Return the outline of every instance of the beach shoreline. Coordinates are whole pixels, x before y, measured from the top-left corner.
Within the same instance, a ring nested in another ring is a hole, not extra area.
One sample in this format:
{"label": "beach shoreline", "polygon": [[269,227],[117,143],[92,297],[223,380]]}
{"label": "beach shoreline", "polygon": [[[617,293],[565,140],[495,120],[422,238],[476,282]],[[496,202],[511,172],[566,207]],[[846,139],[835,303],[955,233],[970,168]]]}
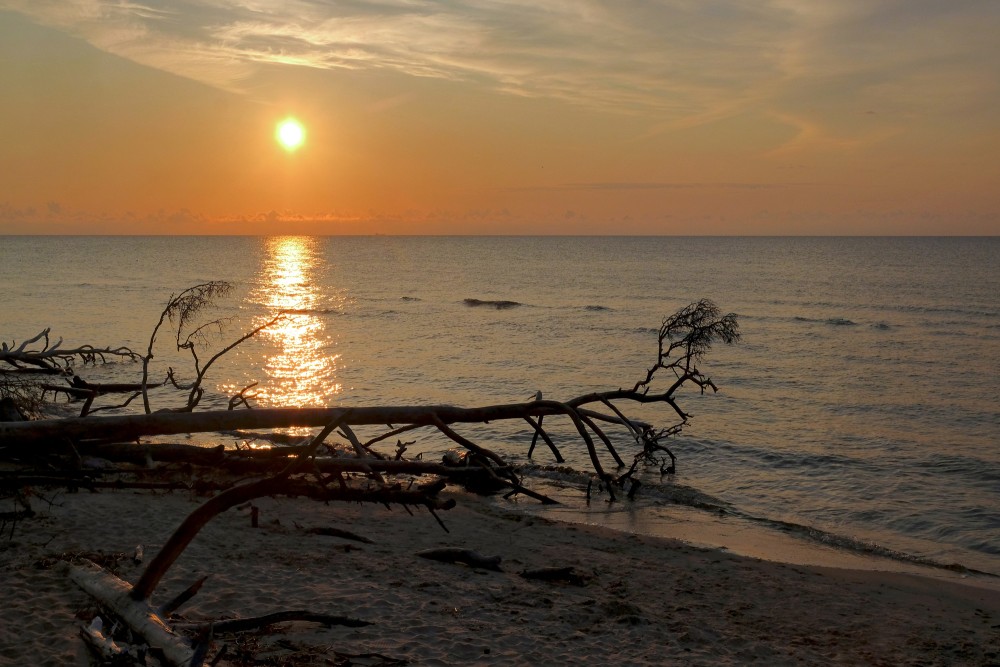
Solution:
{"label": "beach shoreline", "polygon": [[[736,555],[784,564],[908,574],[1000,591],[1000,575],[970,568],[958,563],[942,563],[924,560],[891,550],[877,544],[863,545],[857,540],[850,540],[855,549],[823,542],[823,532],[811,538],[793,530],[781,530],[771,525],[765,525],[725,512],[712,512],[680,504],[652,507],[633,508],[625,504],[607,503],[602,499],[582,507],[577,503],[565,503],[554,506],[521,504],[518,508],[534,516],[540,516],[562,523],[591,526],[629,534],[633,533],[677,541],[691,546],[722,551]],[[594,507],[599,503],[605,507]]]}
{"label": "beach shoreline", "polygon": [[[849,570],[778,563],[695,546],[674,540],[553,521],[459,493],[457,508],[439,514],[450,532],[445,532],[426,511],[340,503],[323,504],[300,498],[259,498],[259,528],[252,528],[248,508],[228,511],[208,524],[176,563],[153,596],[162,603],[206,574],[206,586],[180,612],[189,621],[253,616],[291,609],[352,616],[374,623],[364,628],[324,627],[301,623],[284,624],[281,634],[261,637],[261,651],[273,650],[298,664],[323,664],[334,655],[371,654],[418,665],[615,663],[620,664],[996,664],[1000,657],[1000,596],[994,588],[894,572]],[[94,611],[86,595],[66,578],[69,554],[129,556],[142,544],[148,560],[183,518],[203,500],[189,493],[108,492],[55,493],[52,506],[35,499],[36,516],[17,525],[12,538],[0,546],[0,571],[7,596],[0,614],[0,664],[88,664],[78,627]],[[454,546],[503,559],[498,572],[416,557],[417,551]],[[583,578],[582,585],[525,579],[520,572],[544,567],[570,567]],[[309,533],[310,527],[337,527],[371,539],[371,544]],[[121,578],[134,582],[144,566],[121,557],[117,567]]]}

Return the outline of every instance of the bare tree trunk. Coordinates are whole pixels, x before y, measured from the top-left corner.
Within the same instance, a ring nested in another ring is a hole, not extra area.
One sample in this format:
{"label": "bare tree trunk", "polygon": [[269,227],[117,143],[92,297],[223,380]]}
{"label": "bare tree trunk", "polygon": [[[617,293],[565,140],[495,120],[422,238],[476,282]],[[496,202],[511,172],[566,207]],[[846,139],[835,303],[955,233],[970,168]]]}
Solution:
{"label": "bare tree trunk", "polygon": [[[406,423],[433,426],[436,417],[446,423],[476,423],[499,419],[521,418],[525,408],[521,403],[477,408],[458,408],[450,406],[431,406],[423,407],[401,406],[348,408],[279,408],[171,413],[161,412],[151,414],[41,420],[26,422],[0,424],[0,447],[43,442],[57,438],[68,438],[76,440],[117,438],[123,441],[131,441],[141,436],[166,435],[246,429],[270,429],[294,427],[321,427],[349,410],[353,413],[349,425],[383,425],[393,423]],[[529,414],[546,414],[552,411],[540,410]]]}

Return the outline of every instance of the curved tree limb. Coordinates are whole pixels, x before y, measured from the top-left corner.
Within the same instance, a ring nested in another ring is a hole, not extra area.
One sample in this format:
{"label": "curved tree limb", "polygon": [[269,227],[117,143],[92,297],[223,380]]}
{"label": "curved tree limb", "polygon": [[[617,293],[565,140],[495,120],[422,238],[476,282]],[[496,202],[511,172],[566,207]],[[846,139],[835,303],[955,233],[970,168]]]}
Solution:
{"label": "curved tree limb", "polygon": [[329,423],[312,441],[305,452],[294,459],[277,475],[248,484],[232,488],[208,500],[189,515],[175,531],[148,565],[130,595],[134,600],[148,600],[162,577],[204,525],[217,515],[237,505],[259,497],[280,493],[290,475],[301,468],[314,455],[317,448],[328,435],[339,426],[349,414],[348,410]]}
{"label": "curved tree limb", "polygon": [[438,428],[441,432],[454,441],[473,452],[491,461],[501,468],[506,468],[506,462],[499,456],[493,452],[469,440],[452,429],[438,416],[436,412],[432,412],[431,415],[432,424]]}
{"label": "curved tree limb", "polygon": [[588,432],[587,427],[574,407],[569,403],[563,403],[556,401],[545,399],[547,400],[534,401],[533,405],[550,409],[555,413],[561,413],[569,416],[585,444],[594,470],[600,479],[607,481],[611,481],[611,476],[605,472],[598,456],[593,440]]}

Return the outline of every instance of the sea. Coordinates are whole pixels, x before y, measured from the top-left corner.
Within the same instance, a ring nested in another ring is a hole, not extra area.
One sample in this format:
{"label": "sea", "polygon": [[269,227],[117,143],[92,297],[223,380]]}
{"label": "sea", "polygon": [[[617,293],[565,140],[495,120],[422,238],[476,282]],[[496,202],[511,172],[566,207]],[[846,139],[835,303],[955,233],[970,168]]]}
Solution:
{"label": "sea", "polygon": [[[738,318],[742,340],[713,348],[699,365],[720,391],[682,391],[678,403],[693,417],[670,445],[678,460],[673,475],[646,468],[634,500],[598,492],[586,449],[569,422],[546,418],[565,464],[540,445],[528,458],[532,430],[523,422],[457,426],[460,433],[510,460],[530,486],[561,501],[554,509],[524,497],[494,502],[559,521],[594,523],[618,530],[676,537],[694,544],[781,561],[896,569],[921,568],[971,578],[1000,577],[1000,238],[696,237],[58,237],[0,236],[0,339],[13,346],[50,327],[49,341],[65,348],[125,346],[144,353],[167,301],[191,285],[227,280],[234,288],[196,316],[203,327],[195,353],[203,366],[221,348],[282,311],[287,316],[218,359],[207,371],[201,409],[225,408],[244,386],[253,406],[491,405],[531,400],[538,392],[555,401],[633,385],[656,360],[658,328],[665,318],[694,300],[709,299]],[[179,380],[191,380],[195,361],[188,350],[177,350],[176,322],[165,320],[154,340],[151,376],[159,382],[170,366]],[[115,361],[73,369],[89,381],[138,381],[139,364]],[[431,460],[454,446],[435,431],[407,433],[408,453]],[[621,411],[656,425],[669,426],[675,417],[663,407],[622,404]],[[150,393],[154,409],[180,406],[187,394],[160,388]],[[231,434],[192,436],[195,444],[246,444]],[[608,429],[625,459],[635,453],[628,433]],[[138,411],[136,403],[104,414]],[[72,402],[59,407],[68,415],[80,407]]]}

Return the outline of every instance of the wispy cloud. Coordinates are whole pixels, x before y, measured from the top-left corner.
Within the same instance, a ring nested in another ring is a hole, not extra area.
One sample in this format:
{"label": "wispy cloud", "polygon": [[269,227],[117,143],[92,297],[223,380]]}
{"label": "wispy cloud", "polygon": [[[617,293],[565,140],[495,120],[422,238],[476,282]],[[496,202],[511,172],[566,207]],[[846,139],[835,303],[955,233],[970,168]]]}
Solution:
{"label": "wispy cloud", "polygon": [[547,186],[532,186],[508,189],[520,191],[562,191],[581,190],[604,191],[655,190],[755,190],[791,188],[817,185],[816,183],[800,182],[759,183],[755,182],[647,182],[637,181],[635,182],[595,182],[569,183]]}
{"label": "wispy cloud", "polygon": [[[653,3],[642,0],[384,0],[332,2],[317,0],[146,0],[0,0],[0,8],[15,10],[41,23],[78,35],[100,49],[224,89],[242,91],[256,74],[273,67],[396,71],[411,76],[457,80],[508,94],[561,99],[602,109],[647,115],[671,126],[699,124],[746,113],[769,115],[797,128],[796,146],[812,138],[885,136],[904,114],[932,115],[961,109],[994,108],[1000,75],[1000,3],[971,0],[845,0],[836,3],[772,0],[752,4],[735,0],[669,0]],[[880,131],[858,125],[859,111],[877,110]]]}

